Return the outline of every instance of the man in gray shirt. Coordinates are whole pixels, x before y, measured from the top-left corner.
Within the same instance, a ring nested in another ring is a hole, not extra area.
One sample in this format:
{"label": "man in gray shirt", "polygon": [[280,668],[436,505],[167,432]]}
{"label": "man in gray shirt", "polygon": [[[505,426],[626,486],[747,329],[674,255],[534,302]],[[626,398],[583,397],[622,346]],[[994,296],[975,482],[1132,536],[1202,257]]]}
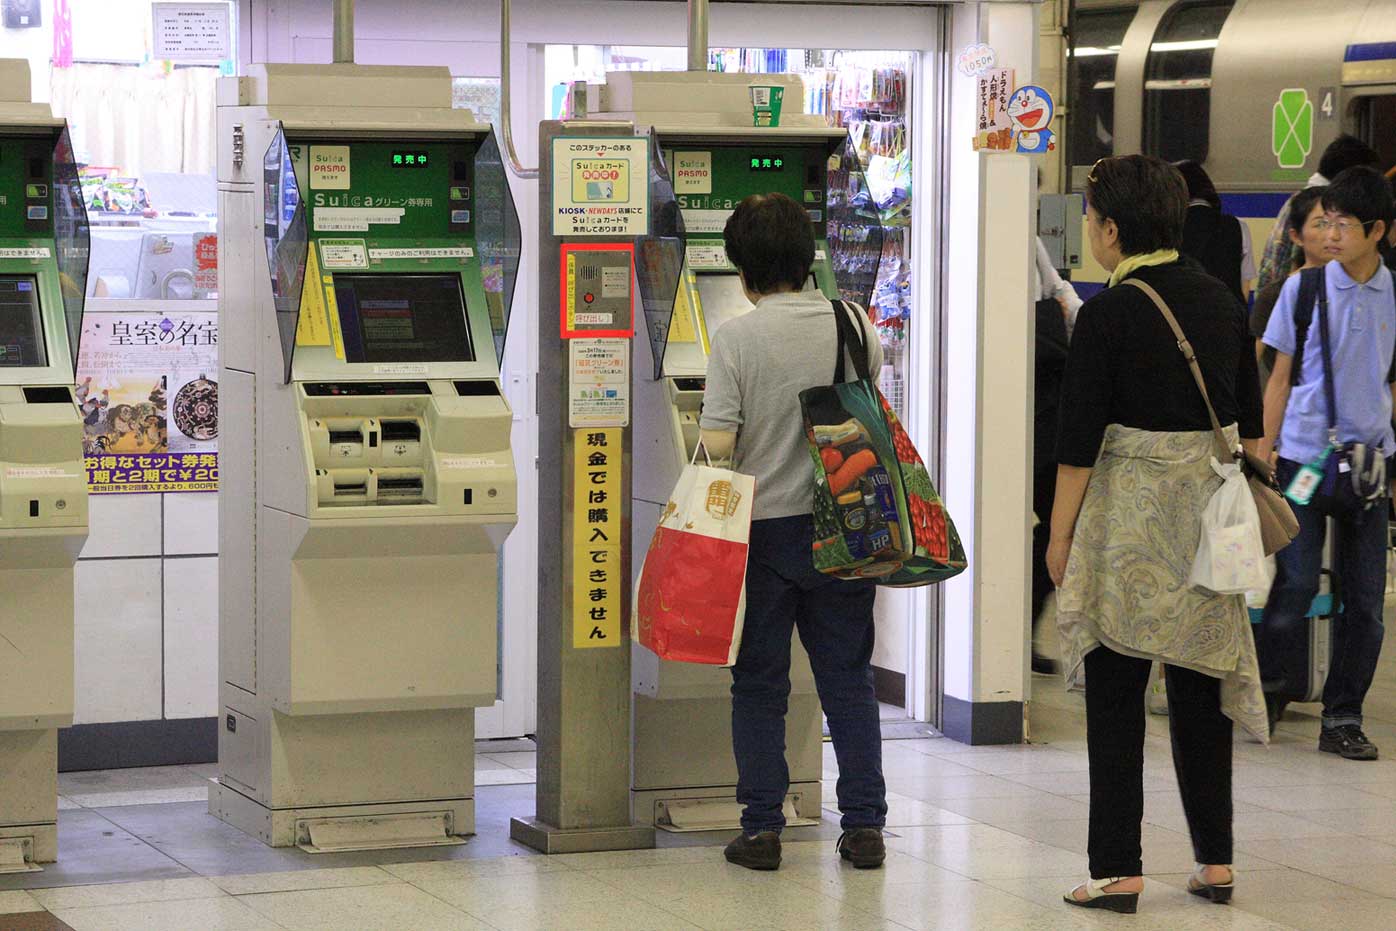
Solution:
{"label": "man in gray shirt", "polygon": [[[814,230],[806,210],[783,194],[750,196],[739,205],[723,231],[728,257],[741,273],[743,287],[755,310],[722,326],[713,336],[701,425],[704,444],[714,458],[732,458],[736,470],[756,477],[747,574],[745,627],[733,675],[733,743],[738,772],[737,797],[744,807],[741,833],[724,852],[728,861],[753,869],[777,869],[781,858],[782,805],[790,782],[784,751],[792,629],[797,628],[809,658],[839,764],[837,791],[843,831],[838,843],[839,854],[858,868],[878,868],[886,856],[881,832],[887,810],[881,764],[880,723],[872,676],[874,586],[866,582],[845,582],[820,574],[813,567],[813,465],[804,431],[799,400],[800,391],[833,383],[837,348],[835,306],[820,293],[802,291],[814,259]],[[839,304],[839,311],[855,319],[869,351],[870,371],[880,371],[883,356],[873,328],[861,308]]]}

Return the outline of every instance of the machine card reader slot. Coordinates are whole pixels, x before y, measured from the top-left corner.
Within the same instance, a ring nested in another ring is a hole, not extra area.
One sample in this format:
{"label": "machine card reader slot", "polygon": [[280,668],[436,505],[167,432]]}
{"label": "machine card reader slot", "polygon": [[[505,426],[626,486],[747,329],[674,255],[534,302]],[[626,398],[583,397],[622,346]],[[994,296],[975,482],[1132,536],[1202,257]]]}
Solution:
{"label": "machine card reader slot", "polygon": [[500,396],[500,391],[498,386],[494,381],[480,380],[474,381],[457,381],[453,383],[458,396],[467,397],[487,397]]}
{"label": "machine card reader slot", "polygon": [[347,383],[307,383],[302,386],[307,397],[347,397],[429,395],[431,390],[426,382],[351,382]]}
{"label": "machine card reader slot", "polygon": [[37,386],[35,387],[23,387],[22,392],[26,403],[33,404],[73,404],[73,397],[69,388],[65,386]]}
{"label": "machine card reader slot", "polygon": [[705,379],[699,378],[675,378],[675,389],[680,392],[705,392]]}

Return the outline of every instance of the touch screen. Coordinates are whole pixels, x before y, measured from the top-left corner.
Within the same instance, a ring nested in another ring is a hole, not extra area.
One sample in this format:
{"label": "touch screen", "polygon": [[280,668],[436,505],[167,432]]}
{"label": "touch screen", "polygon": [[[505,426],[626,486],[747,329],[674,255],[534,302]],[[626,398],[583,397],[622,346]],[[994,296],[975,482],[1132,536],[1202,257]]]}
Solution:
{"label": "touch screen", "polygon": [[475,362],[460,279],[457,274],[334,275],[334,288],[345,348],[345,360],[350,363],[432,362]]}
{"label": "touch screen", "polygon": [[46,367],[47,363],[36,277],[29,276],[0,275],[0,367],[8,368],[25,367]]}
{"label": "touch screen", "polygon": [[[727,322],[751,311],[754,307],[746,298],[738,275],[727,273],[714,274],[699,274],[697,282],[703,317],[710,340],[720,327]],[[809,274],[803,290],[807,292],[818,290],[814,274]]]}

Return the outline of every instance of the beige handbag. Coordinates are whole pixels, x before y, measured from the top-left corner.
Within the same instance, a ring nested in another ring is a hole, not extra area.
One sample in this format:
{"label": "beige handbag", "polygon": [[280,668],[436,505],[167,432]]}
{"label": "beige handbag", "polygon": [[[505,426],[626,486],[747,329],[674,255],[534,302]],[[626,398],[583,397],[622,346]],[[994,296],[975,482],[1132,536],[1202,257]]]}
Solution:
{"label": "beige handbag", "polygon": [[1188,364],[1206,405],[1217,445],[1219,462],[1230,456],[1237,461],[1246,477],[1255,502],[1260,522],[1264,555],[1272,555],[1289,544],[1299,533],[1298,519],[1276,484],[1270,464],[1245,451],[1243,447],[1230,448],[1211,403],[1201,371],[1192,348],[1176,318],[1156,290],[1144,282],[1131,278],[1123,282],[1141,290],[1151,299],[1167,321]]}

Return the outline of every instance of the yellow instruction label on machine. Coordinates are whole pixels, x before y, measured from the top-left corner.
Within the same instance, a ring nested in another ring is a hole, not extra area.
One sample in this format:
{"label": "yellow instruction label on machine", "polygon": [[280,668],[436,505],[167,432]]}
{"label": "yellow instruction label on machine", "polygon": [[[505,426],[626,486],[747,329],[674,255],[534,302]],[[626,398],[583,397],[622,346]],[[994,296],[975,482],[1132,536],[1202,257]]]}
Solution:
{"label": "yellow instruction label on machine", "polygon": [[573,458],[574,462],[572,540],[572,614],[573,648],[621,648],[622,606],[625,582],[622,564],[622,500],[623,430],[619,428],[594,428],[574,430]]}
{"label": "yellow instruction label on machine", "polygon": [[692,343],[697,341],[692,302],[696,297],[691,275],[686,275],[678,290],[670,325],[668,339],[669,343]]}
{"label": "yellow instruction label on machine", "polygon": [[307,253],[307,262],[296,332],[296,346],[330,346],[331,342],[327,312],[316,249],[312,244]]}
{"label": "yellow instruction label on machine", "polygon": [[344,342],[332,275],[324,275],[322,279],[325,298],[325,304],[331,335],[336,356],[341,361],[345,360]]}
{"label": "yellow instruction label on machine", "polygon": [[343,340],[340,329],[332,275],[322,275],[316,246],[312,243],[307,253],[307,261],[296,334],[296,345],[304,347],[323,346],[333,346],[339,359],[344,360]]}

